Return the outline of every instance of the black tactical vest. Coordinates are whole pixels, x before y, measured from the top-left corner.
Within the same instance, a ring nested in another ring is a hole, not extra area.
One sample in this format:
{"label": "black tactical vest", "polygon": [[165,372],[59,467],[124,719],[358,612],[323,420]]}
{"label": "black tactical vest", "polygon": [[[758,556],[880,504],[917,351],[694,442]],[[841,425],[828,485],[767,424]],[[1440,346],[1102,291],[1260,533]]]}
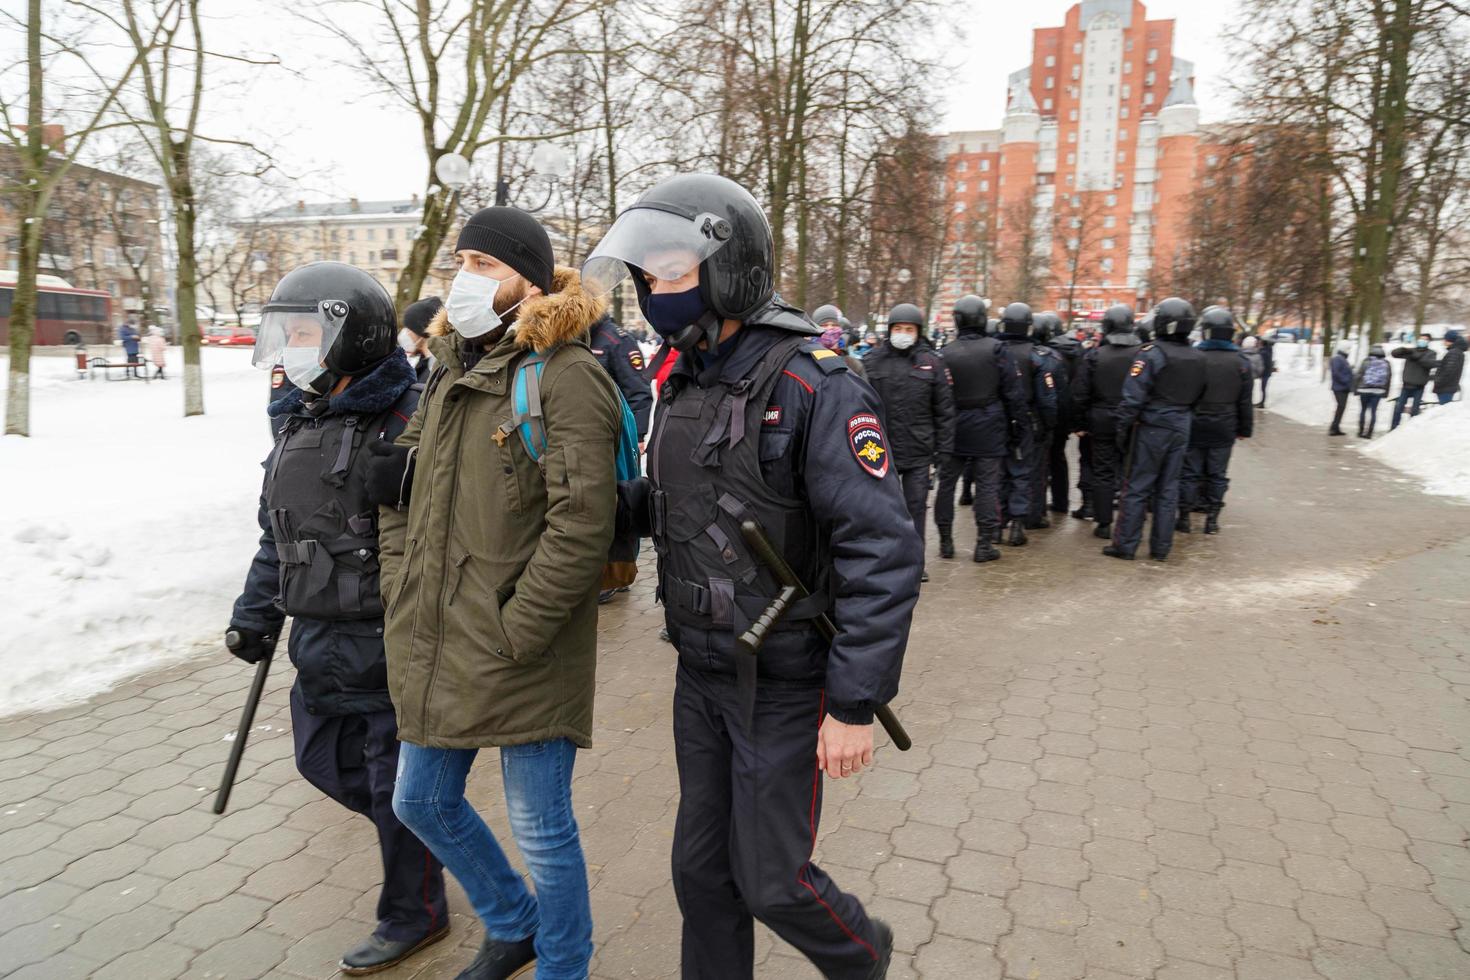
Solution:
{"label": "black tactical vest", "polygon": [[957,410],[971,410],[987,407],[999,399],[1000,374],[996,353],[1000,346],[997,339],[966,333],[943,349],[942,356],[951,373]]}
{"label": "black tactical vest", "polygon": [[1106,345],[1098,349],[1093,376],[1093,386],[1101,403],[1111,409],[1121,403],[1124,385],[1131,365],[1136,358],[1139,346]]}
{"label": "black tactical vest", "polygon": [[1033,362],[1034,345],[1029,339],[1022,341],[1011,342],[1003,339],[999,342],[1007,344],[1012,359],[1018,367],[1022,375],[1023,388],[1026,402],[1028,406],[1034,406],[1035,402],[1034,377],[1035,373],[1035,366]]}
{"label": "black tactical vest", "polygon": [[1166,342],[1155,344],[1155,348],[1163,354],[1166,364],[1165,368],[1157,373],[1153,381],[1152,392],[1153,398],[1176,406],[1190,408],[1199,401],[1204,391],[1206,376],[1204,354],[1191,346]]}
{"label": "black tactical vest", "polygon": [[675,374],[665,383],[650,442],[649,473],[655,489],[652,496],[654,541],[659,560],[659,593],[675,625],[711,631],[744,630],[780,591],[775,578],[752,554],[741,534],[741,522],[753,519],[813,595],[795,604],[776,630],[812,630],[812,619],[828,606],[828,548],[806,502],[775,492],[763,478],[761,464],[762,422],[771,394],[787,363],[811,338],[794,336],[776,341],[743,379],[700,387],[686,376]]}
{"label": "black tactical vest", "polygon": [[1201,352],[1205,365],[1205,387],[1203,396],[1198,407],[1202,411],[1217,413],[1235,410],[1245,380],[1242,375],[1242,360],[1239,352],[1227,350],[1210,350]]}
{"label": "black tactical vest", "polygon": [[330,414],[317,419],[291,415],[280,431],[270,460],[264,498],[276,544],[280,577],[279,603],[286,614],[321,620],[356,620],[382,617],[384,610],[380,596],[376,506],[367,499],[364,466],[353,466],[366,439],[379,437],[387,412],[372,417]]}

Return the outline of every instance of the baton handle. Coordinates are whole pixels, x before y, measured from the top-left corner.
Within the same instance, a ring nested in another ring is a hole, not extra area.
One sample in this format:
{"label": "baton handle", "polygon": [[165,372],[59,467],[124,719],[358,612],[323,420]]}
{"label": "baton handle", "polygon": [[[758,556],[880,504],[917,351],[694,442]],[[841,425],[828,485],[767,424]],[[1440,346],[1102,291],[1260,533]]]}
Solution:
{"label": "baton handle", "polygon": [[271,665],[272,654],[268,653],[256,665],[256,671],[222,778],[213,807],[215,815],[224,814],[259,703],[262,696]]}
{"label": "baton handle", "polygon": [[[794,590],[795,600],[803,599],[811,595],[786,561],[775,550],[760,525],[752,520],[741,521],[742,536],[759,561],[770,570],[783,587],[781,593],[766,611],[740,640],[742,644],[751,636],[788,592]],[[895,747],[902,751],[908,751],[912,746],[912,740],[891,708],[885,704],[875,706],[874,714],[889,736]],[[818,615],[815,620],[817,627],[829,643],[835,641],[838,630],[825,612]],[[787,610],[783,607],[777,618]],[[764,628],[759,636],[764,639]]]}
{"label": "baton handle", "polygon": [[798,600],[797,588],[789,586],[783,586],[779,593],[751,626],[738,638],[737,642],[742,651],[749,655],[754,656],[763,644],[767,634],[784,616],[788,612],[791,605]]}

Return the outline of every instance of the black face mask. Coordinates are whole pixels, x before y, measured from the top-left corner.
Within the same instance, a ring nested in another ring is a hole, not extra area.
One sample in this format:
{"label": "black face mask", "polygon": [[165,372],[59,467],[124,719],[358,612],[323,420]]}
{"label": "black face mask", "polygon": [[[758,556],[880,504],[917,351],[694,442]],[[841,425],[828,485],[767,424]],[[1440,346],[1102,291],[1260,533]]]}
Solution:
{"label": "black face mask", "polygon": [[646,299],[644,312],[654,330],[666,339],[671,339],[684,328],[697,323],[707,311],[698,284],[690,289],[675,293],[650,293]]}

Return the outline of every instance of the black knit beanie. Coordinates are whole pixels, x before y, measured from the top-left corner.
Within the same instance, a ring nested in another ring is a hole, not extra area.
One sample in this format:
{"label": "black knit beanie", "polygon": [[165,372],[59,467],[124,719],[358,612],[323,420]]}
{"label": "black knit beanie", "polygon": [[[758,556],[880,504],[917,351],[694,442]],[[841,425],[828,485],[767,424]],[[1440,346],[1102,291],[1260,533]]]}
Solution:
{"label": "black knit beanie", "polygon": [[553,251],[547,232],[531,214],[511,206],[496,206],[482,209],[471,216],[460,232],[455,251],[467,248],[474,249],[498,259],[519,273],[529,282],[548,294],[552,291]]}
{"label": "black knit beanie", "polygon": [[403,326],[419,337],[427,337],[429,324],[443,305],[442,300],[437,297],[429,297],[411,304],[404,309],[401,319]]}

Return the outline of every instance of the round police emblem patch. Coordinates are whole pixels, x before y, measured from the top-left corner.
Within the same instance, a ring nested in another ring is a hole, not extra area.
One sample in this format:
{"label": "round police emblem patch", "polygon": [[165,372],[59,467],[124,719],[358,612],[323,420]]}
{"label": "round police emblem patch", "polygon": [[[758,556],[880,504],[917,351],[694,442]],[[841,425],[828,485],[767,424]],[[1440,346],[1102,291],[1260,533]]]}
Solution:
{"label": "round police emblem patch", "polygon": [[847,424],[849,443],[860,466],[873,477],[880,479],[887,474],[889,467],[889,455],[884,434],[877,416],[869,413],[861,413],[852,417]]}
{"label": "round police emblem patch", "polygon": [[641,372],[644,368],[644,359],[641,351],[636,347],[628,352],[628,358],[633,370]]}

